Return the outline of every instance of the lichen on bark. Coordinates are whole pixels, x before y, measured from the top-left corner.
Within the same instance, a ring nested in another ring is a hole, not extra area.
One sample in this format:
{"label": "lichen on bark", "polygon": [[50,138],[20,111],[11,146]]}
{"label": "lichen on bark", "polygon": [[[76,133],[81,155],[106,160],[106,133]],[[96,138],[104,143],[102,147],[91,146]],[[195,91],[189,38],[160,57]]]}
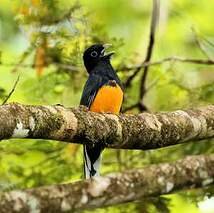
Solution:
{"label": "lichen on bark", "polygon": [[206,186],[214,183],[214,155],[202,156],[190,156],[172,163],[166,163],[149,166],[142,169],[134,169],[120,173],[110,174],[104,177],[99,177],[89,180],[80,181],[72,183],[42,187],[20,191],[15,191],[4,193],[0,193],[0,205],[1,213],[17,212],[43,212],[47,213],[58,212],[58,213],[67,211],[71,212],[107,206],[150,197],[171,193],[175,191],[188,188]]}
{"label": "lichen on bark", "polygon": [[[77,143],[87,144],[93,146],[97,144],[104,147],[130,149],[144,149],[142,150],[164,147],[189,141],[206,139],[214,136],[214,105],[188,110],[180,110],[172,112],[156,113],[144,113],[137,115],[125,115],[123,114],[117,115],[89,112],[86,107],[74,108],[65,108],[62,106],[31,106],[14,103],[0,106],[0,139],[7,139],[11,137],[22,137],[48,139]],[[20,134],[13,134],[17,127],[21,129]]]}

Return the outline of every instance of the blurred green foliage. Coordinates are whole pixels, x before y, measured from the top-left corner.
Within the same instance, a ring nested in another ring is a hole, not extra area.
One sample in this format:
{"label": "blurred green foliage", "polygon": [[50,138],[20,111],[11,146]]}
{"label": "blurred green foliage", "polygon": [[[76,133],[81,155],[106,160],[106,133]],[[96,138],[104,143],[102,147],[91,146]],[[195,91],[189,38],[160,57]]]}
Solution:
{"label": "blurred green foliage", "polygon": [[[112,61],[114,67],[133,66],[140,64],[145,57],[148,40],[152,1],[134,0],[95,0],[91,1],[85,0],[78,1],[66,0],[12,0],[2,0],[0,10],[0,101],[4,101],[11,90],[19,74],[20,79],[16,88],[9,101],[14,101],[27,104],[62,104],[68,107],[78,106],[83,86],[87,76],[82,63],[82,53],[87,46],[95,42],[112,43],[116,54]],[[0,190],[4,191],[73,181],[82,178],[82,148],[77,145],[41,140],[17,140],[4,141],[0,145]],[[214,29],[212,23],[214,16],[214,1],[184,0],[162,0],[160,18],[152,60],[159,60],[169,56],[177,55],[186,58],[214,58]],[[150,111],[164,111],[203,105],[214,103],[214,66],[173,62],[166,62],[150,68],[146,84],[149,89],[145,98],[145,104]],[[187,155],[213,153],[213,140],[208,140],[201,143],[190,143],[151,151],[105,150],[103,158],[102,174],[134,168],[156,163],[174,161]],[[197,203],[205,197],[213,195],[213,189],[202,189],[189,192],[184,192],[152,199],[135,202],[97,210],[95,212],[205,212],[197,207]],[[124,108],[138,102],[141,72],[133,81],[131,87],[126,89]],[[117,72],[124,82],[133,71],[125,71]],[[128,113],[137,113],[138,109],[134,109]]]}

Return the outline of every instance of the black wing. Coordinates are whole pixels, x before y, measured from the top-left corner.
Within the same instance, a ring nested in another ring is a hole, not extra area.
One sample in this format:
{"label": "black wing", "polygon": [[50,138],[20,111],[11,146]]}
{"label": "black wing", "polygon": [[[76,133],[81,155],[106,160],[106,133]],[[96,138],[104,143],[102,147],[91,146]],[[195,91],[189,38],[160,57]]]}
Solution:
{"label": "black wing", "polygon": [[101,76],[95,74],[91,74],[88,79],[84,87],[81,99],[80,104],[81,105],[87,106],[89,109],[99,89],[102,85],[102,80]]}

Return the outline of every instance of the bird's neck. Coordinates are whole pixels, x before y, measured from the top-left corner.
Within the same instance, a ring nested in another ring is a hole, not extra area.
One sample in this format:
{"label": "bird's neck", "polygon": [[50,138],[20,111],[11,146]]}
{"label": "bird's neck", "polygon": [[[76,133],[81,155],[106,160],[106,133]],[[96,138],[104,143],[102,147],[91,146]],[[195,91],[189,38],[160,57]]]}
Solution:
{"label": "bird's neck", "polygon": [[97,64],[92,66],[93,65],[91,65],[87,67],[86,65],[86,68],[88,72],[88,73],[103,72],[108,72],[111,68],[113,71],[113,68],[110,62],[110,60],[106,60],[108,59],[104,60],[100,60]]}

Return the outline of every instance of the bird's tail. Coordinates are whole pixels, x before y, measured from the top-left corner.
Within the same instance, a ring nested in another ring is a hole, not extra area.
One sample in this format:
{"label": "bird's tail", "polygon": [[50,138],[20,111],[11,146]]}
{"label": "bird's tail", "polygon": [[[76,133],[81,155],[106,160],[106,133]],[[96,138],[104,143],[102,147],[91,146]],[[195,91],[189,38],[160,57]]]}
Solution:
{"label": "bird's tail", "polygon": [[99,176],[99,171],[101,160],[101,153],[103,149],[99,146],[91,147],[85,145],[83,146],[84,160],[84,170],[85,178],[88,179],[97,176]]}

